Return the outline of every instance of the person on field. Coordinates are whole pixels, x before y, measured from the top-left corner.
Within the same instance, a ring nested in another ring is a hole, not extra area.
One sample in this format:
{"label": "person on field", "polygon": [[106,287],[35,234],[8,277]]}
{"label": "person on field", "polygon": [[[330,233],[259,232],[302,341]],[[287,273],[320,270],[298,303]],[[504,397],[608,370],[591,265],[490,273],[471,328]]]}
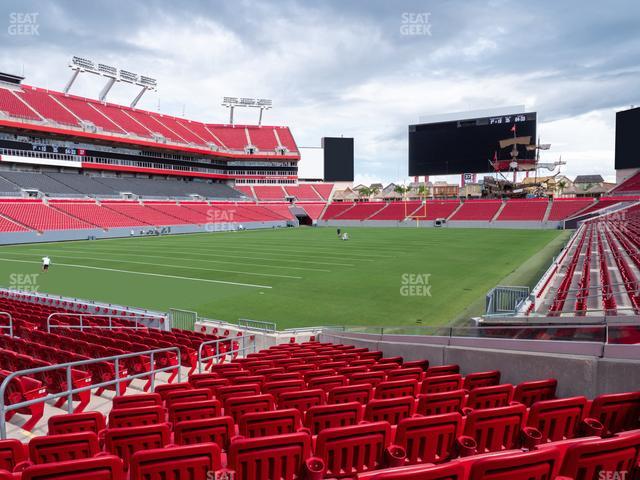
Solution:
{"label": "person on field", "polygon": [[338,229],[338,238],[340,238],[340,229]]}
{"label": "person on field", "polygon": [[43,272],[47,272],[49,268],[51,261],[49,257],[47,256],[46,256],[42,258],[42,268]]}
{"label": "person on field", "polygon": [[343,232],[345,233],[342,236],[342,240],[345,241],[350,239],[348,238],[350,238],[348,233],[347,232]]}

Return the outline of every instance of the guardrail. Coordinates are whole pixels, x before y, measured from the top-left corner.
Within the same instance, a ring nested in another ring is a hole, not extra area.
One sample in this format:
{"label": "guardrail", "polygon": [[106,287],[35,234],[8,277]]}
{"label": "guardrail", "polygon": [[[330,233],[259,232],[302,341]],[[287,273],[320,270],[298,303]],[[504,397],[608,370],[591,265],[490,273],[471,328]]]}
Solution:
{"label": "guardrail", "polygon": [[11,314],[7,312],[0,312],[0,317],[6,317],[10,320],[8,325],[0,325],[0,329],[3,330],[9,330],[9,336],[13,337],[13,319]]}
{"label": "guardrail", "polygon": [[[137,330],[143,328],[155,328],[160,329],[159,325],[156,327],[145,324],[141,324],[140,320],[158,321],[160,324],[163,317],[155,317],[143,315],[135,316],[103,314],[77,313],[55,312],[48,316],[47,321],[47,332],[51,334],[51,328],[64,328],[79,329],[83,332],[85,328],[91,328],[106,329],[110,330],[115,328],[120,329],[132,329]],[[77,317],[79,320],[79,325],[70,325],[66,324],[58,325],[52,325],[51,320],[56,317]],[[91,318],[107,318],[109,322],[108,326],[85,325],[83,320]],[[113,319],[121,319],[129,321],[135,321],[135,326],[113,326]]]}
{"label": "guardrail", "polygon": [[[198,348],[198,373],[202,373],[204,364],[218,359],[230,354],[247,352],[245,351],[252,349],[254,354],[256,351],[256,344],[255,339],[253,340],[249,339],[250,345],[247,345],[247,336],[243,334],[242,336],[236,337],[228,337],[221,339],[206,341],[200,344]],[[203,356],[204,351],[204,347],[210,345],[215,345],[215,354],[210,356]],[[219,345],[224,342],[231,342],[232,350],[220,352]],[[233,349],[233,342],[241,339],[242,346],[236,349]]]}
{"label": "guardrail", "polygon": [[[140,378],[150,377],[151,392],[155,389],[155,374],[168,371],[177,370],[177,380],[181,383],[181,366],[180,349],[176,347],[166,347],[168,348],[156,349],[113,356],[65,363],[11,372],[0,385],[0,439],[6,439],[6,416],[7,412],[19,409],[50,400],[67,397],[67,413],[73,413],[73,395],[89,390],[116,385],[116,395],[121,395],[121,383]],[[63,392],[48,395],[44,397],[8,405],[5,404],[5,392],[10,382],[15,378],[50,371],[65,368],[67,389]],[[114,362],[115,379],[79,388],[72,388],[72,368],[93,364],[102,362]],[[121,359],[149,355],[151,369],[147,372],[120,377],[119,369]],[[166,352],[176,352],[178,364],[155,369],[155,355]]]}
{"label": "guardrail", "polygon": [[239,319],[237,324],[241,329],[244,328],[244,329],[258,331],[266,333],[275,333],[277,329],[277,325],[273,322],[269,322],[247,319]]}

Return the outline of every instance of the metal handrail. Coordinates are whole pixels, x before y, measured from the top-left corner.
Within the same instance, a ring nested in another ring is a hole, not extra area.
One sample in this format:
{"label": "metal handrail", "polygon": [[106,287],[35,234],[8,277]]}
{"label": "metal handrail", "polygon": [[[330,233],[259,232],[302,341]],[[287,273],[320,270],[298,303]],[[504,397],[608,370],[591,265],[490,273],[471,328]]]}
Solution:
{"label": "metal handrail", "polygon": [[[167,347],[163,348],[99,358],[45,366],[12,372],[6,377],[0,385],[0,439],[6,439],[6,413],[10,411],[15,410],[62,397],[67,397],[67,413],[73,413],[73,395],[89,390],[116,385],[116,396],[121,394],[121,383],[140,378],[150,377],[151,392],[155,386],[155,374],[168,371],[177,370],[177,380],[181,383],[181,360],[179,347]],[[5,405],[5,391],[11,381],[15,378],[64,368],[66,372],[66,379],[67,389],[63,392],[51,393],[44,397],[8,405]],[[115,379],[79,388],[72,388],[72,368],[80,366],[114,361]],[[120,360],[136,357],[149,354],[151,371],[120,377]],[[178,364],[156,369],[154,359],[156,355],[167,352],[176,352]]]}
{"label": "metal handrail", "polygon": [[13,338],[13,318],[11,314],[7,312],[0,312],[0,316],[4,316],[8,317],[9,321],[9,325],[0,325],[0,329],[8,329],[9,331],[9,336]]}
{"label": "metal handrail", "polygon": [[[139,319],[147,319],[153,321],[163,322],[159,321],[165,317],[160,317],[141,315],[132,317],[127,315],[99,314],[80,313],[54,312],[47,317],[47,332],[51,333],[51,327],[62,328],[79,328],[81,332],[86,328],[97,328],[108,329],[110,330],[114,328],[123,329],[132,329],[137,330],[143,328],[154,328],[161,330],[160,326],[155,327],[144,324],[140,325]],[[50,320],[56,316],[78,317],[80,321],[80,325],[52,325]],[[84,326],[83,319],[87,317],[98,318],[109,318],[109,326]],[[135,321],[135,326],[131,327],[121,326],[113,327],[112,323],[113,319],[124,319],[130,321]]]}
{"label": "metal handrail", "polygon": [[[201,343],[198,348],[198,373],[202,373],[203,369],[203,364],[211,360],[214,360],[235,352],[244,352],[252,347],[246,344],[246,335],[243,335],[239,337],[225,337],[225,338],[207,341]],[[221,342],[232,341],[240,338],[242,339],[242,347],[237,349],[233,349],[229,352],[219,352],[219,345]],[[214,355],[207,357],[203,357],[203,348],[208,345],[216,345],[216,352]],[[254,339],[252,342],[253,346],[253,352],[256,353],[256,343]]]}
{"label": "metal handrail", "polygon": [[240,318],[237,323],[238,326],[247,330],[251,330],[269,333],[274,333],[277,331],[277,327],[276,323]]}

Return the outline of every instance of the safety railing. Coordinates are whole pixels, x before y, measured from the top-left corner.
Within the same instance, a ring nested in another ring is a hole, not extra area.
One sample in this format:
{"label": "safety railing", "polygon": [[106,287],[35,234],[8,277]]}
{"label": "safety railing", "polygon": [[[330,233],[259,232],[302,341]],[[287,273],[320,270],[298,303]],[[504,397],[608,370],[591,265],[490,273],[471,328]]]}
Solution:
{"label": "safety railing", "polygon": [[[206,341],[200,344],[198,348],[198,372],[202,374],[204,366],[210,362],[214,361],[229,355],[244,353],[251,349],[255,354],[256,350],[256,340],[243,334],[242,336],[234,337],[228,337],[214,340]],[[215,345],[215,354],[204,357],[205,347],[210,345]],[[228,351],[221,351],[220,346],[224,342],[231,342],[231,349]],[[233,341],[240,341],[241,345],[236,349],[233,348]]]}
{"label": "safety railing", "polygon": [[268,333],[275,333],[277,329],[277,325],[273,322],[269,322],[247,319],[239,319],[237,323],[240,328]]}
{"label": "safety railing", "polygon": [[[52,328],[63,328],[78,329],[83,332],[85,328],[102,329],[111,330],[115,328],[120,329],[131,329],[136,330],[150,328],[155,328],[160,329],[160,323],[163,323],[163,317],[158,317],[143,315],[135,316],[108,314],[72,313],[59,312],[54,312],[47,317],[47,332],[50,333]],[[80,323],[76,325],[72,324],[63,324],[57,325],[50,322],[57,317],[70,317],[77,318]],[[85,324],[85,320],[90,321],[91,318],[99,318],[108,320],[108,325],[89,325]],[[135,326],[125,326],[113,325],[113,320],[125,320],[129,322],[134,322]],[[157,326],[152,324],[157,321]]]}
{"label": "safety railing", "polygon": [[0,312],[0,317],[8,318],[9,322],[8,325],[0,325],[0,330],[9,330],[9,336],[13,337],[13,318],[11,314],[7,312]]}
{"label": "safety railing", "polygon": [[[121,384],[136,379],[150,377],[150,389],[154,392],[155,384],[155,374],[177,370],[177,381],[181,383],[181,364],[180,349],[176,347],[168,347],[166,348],[150,350],[94,359],[71,362],[28,369],[12,372],[6,376],[0,385],[0,439],[6,439],[6,413],[12,411],[56,399],[66,397],[67,401],[67,413],[73,413],[73,396],[83,392],[115,385],[116,395],[121,395]],[[6,389],[12,380],[23,376],[27,376],[59,369],[65,369],[67,390],[57,393],[51,393],[43,397],[17,403],[6,405],[5,400]],[[115,373],[114,379],[78,388],[72,388],[72,369],[102,362],[113,362]],[[120,363],[123,359],[149,355],[150,371],[120,377]],[[155,361],[156,355],[175,351],[178,364],[159,368],[155,368]]]}

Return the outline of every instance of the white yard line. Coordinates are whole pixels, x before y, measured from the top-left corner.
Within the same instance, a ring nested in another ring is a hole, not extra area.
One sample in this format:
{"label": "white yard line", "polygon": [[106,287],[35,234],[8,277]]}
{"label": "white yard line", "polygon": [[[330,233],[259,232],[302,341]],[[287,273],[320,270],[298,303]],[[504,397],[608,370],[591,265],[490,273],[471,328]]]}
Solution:
{"label": "white yard line", "polygon": [[[247,275],[273,277],[278,278],[303,279],[303,277],[297,276],[282,275],[240,271],[220,269],[210,268],[194,267],[181,265],[165,264],[158,263],[142,262],[119,258],[102,258],[82,256],[56,254],[56,257],[69,258],[86,259],[100,261],[108,261],[121,262],[144,265],[189,269],[194,270],[211,271]],[[17,253],[19,252],[4,252],[9,255],[13,255],[30,256],[51,254],[51,252]],[[103,255],[108,255],[112,256],[113,254],[107,253]],[[136,254],[131,254],[137,256],[143,256]]]}
{"label": "white yard line", "polygon": [[[64,267],[88,269],[124,273],[135,275],[150,276],[175,279],[200,282],[222,284],[245,287],[251,288],[268,289],[272,289],[272,286],[261,285],[217,280],[178,276],[163,274],[116,269],[82,265],[56,263],[51,265],[53,269],[60,266]],[[39,264],[42,262],[35,261],[0,258],[0,261],[26,263]]]}

